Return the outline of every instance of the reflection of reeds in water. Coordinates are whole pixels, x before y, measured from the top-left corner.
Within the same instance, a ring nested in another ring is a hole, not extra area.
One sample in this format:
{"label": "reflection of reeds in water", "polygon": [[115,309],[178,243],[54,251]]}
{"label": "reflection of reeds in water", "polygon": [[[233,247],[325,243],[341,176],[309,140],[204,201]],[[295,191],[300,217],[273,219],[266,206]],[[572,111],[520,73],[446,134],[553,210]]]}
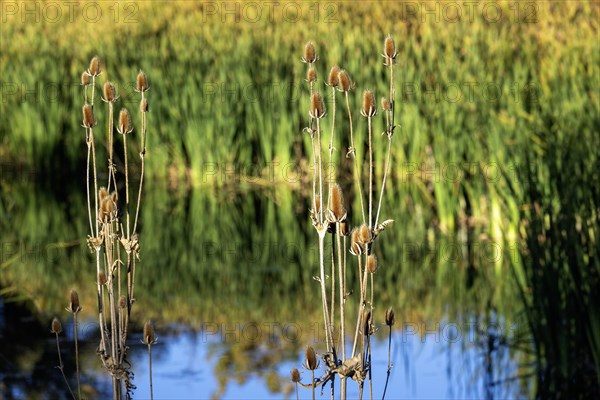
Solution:
{"label": "reflection of reeds in water", "polygon": [[[331,397],[335,397],[335,375],[340,377],[340,398],[345,399],[347,378],[355,380],[358,384],[361,397],[365,380],[369,380],[369,394],[372,399],[371,349],[370,338],[374,331],[373,314],[375,294],[374,276],[378,268],[377,258],[374,253],[374,243],[379,234],[391,221],[379,222],[383,196],[390,164],[392,139],[394,131],[394,99],[393,68],[396,56],[395,45],[389,34],[384,43],[384,57],[390,73],[390,87],[389,98],[382,99],[388,148],[378,205],[375,198],[376,193],[374,170],[373,132],[372,123],[377,114],[377,105],[374,92],[365,89],[360,113],[367,119],[367,186],[364,194],[361,158],[357,156],[349,94],[354,87],[348,72],[335,65],[330,70],[326,85],[332,89],[331,134],[329,141],[329,163],[328,174],[324,173],[322,144],[325,140],[323,123],[326,119],[326,112],[322,95],[316,90],[317,72],[315,64],[319,59],[314,45],[310,42],[305,46],[302,62],[308,64],[307,77],[310,91],[309,124],[305,130],[310,136],[313,161],[311,215],[312,223],[318,235],[319,251],[319,282],[321,295],[326,349],[322,356],[326,372],[321,378],[314,378],[315,364],[308,363],[310,347],[307,351],[307,369],[311,370],[311,383],[294,382],[310,388],[322,387],[331,382]],[[360,225],[350,233],[347,211],[342,190],[331,172],[335,147],[336,90],[344,93],[349,122],[349,140],[350,146],[345,154],[347,158],[352,158],[354,180],[360,204]],[[347,262],[346,255],[348,251],[357,258],[360,296],[351,351],[347,355],[346,330],[346,302],[351,291],[347,287]],[[332,240],[326,243],[331,246],[331,277],[325,277],[325,238],[328,233],[333,235]],[[339,307],[339,320],[336,320],[336,290]],[[370,299],[366,297],[370,277]],[[350,234],[351,238],[349,250],[347,238]],[[323,184],[327,184],[325,199]],[[388,379],[391,365],[388,360]],[[293,380],[298,377],[292,373]]]}
{"label": "reflection of reeds in water", "polygon": [[[98,177],[97,143],[94,133],[96,125],[96,79],[102,72],[100,59],[96,56],[91,59],[89,68],[82,74],[81,81],[84,88],[84,105],[82,109],[83,125],[85,129],[87,149],[86,184],[87,206],[90,234],[87,241],[90,249],[96,256],[98,319],[100,330],[100,341],[97,352],[104,367],[112,377],[113,399],[122,399],[124,395],[130,397],[132,373],[126,358],[128,348],[126,344],[132,305],[136,301],[134,296],[136,263],[140,258],[140,245],[137,231],[144,176],[144,164],[146,133],[146,114],[149,107],[145,93],[149,88],[146,76],[141,70],[137,76],[135,89],[141,96],[139,111],[141,120],[140,135],[140,152],[141,166],[137,198],[132,229],[130,207],[130,164],[127,138],[132,134],[134,128],[130,112],[125,108],[121,109],[116,122],[116,130],[122,136],[123,156],[124,164],[121,176],[114,161],[114,155],[117,148],[114,133],[114,105],[119,99],[116,87],[112,82],[104,82],[101,100],[107,104],[107,179],[106,186],[101,186]],[[78,397],[81,398],[79,375],[77,338],[77,315],[80,310],[77,292],[71,291],[71,305],[67,310],[73,314],[77,369]],[[150,346],[155,342],[152,328],[152,335],[143,336],[150,352]],[[125,189],[125,201],[120,201],[119,191]]]}

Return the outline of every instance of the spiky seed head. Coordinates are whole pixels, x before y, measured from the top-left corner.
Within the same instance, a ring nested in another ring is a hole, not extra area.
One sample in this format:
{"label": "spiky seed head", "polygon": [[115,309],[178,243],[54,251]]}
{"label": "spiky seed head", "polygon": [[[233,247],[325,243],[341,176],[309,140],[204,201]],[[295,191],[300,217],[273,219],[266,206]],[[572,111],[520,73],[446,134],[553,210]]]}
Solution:
{"label": "spiky seed head", "polygon": [[301,380],[299,371],[297,368],[293,368],[291,371],[291,378],[292,382],[297,383]]}
{"label": "spiky seed head", "polygon": [[312,370],[316,370],[318,366],[317,361],[316,354],[314,349],[312,346],[308,346],[306,350],[305,356],[306,360],[306,365],[307,369]]}
{"label": "spiky seed head", "polygon": [[339,86],[338,85],[339,90],[343,92],[347,92],[352,89],[353,85],[351,80],[347,72],[348,71],[341,69],[338,74]]}
{"label": "spiky seed head", "polygon": [[311,96],[310,112],[309,113],[312,118],[322,118],[325,114],[325,110],[324,103],[322,97],[319,92],[314,92]]}
{"label": "spiky seed head", "polygon": [[98,283],[101,285],[105,285],[107,282],[107,277],[104,271],[100,271],[98,274]]}
{"label": "spiky seed head", "polygon": [[366,117],[373,117],[376,113],[376,107],[375,96],[371,90],[368,89],[363,92],[363,100],[361,114]]}
{"label": "spiky seed head", "polygon": [[126,308],[127,304],[126,297],[123,295],[121,295],[118,303],[120,308],[122,309]]}
{"label": "spiky seed head", "polygon": [[315,68],[311,66],[308,70],[307,73],[307,78],[306,78],[309,83],[313,83],[316,82],[317,78],[317,72]]}
{"label": "spiky seed head", "polygon": [[126,108],[122,108],[119,114],[119,123],[117,128],[118,132],[122,134],[126,134],[130,133],[133,129],[133,128],[130,115],[127,109]]}
{"label": "spiky seed head", "polygon": [[371,242],[372,236],[371,230],[369,228],[367,224],[362,224],[358,229],[358,242],[362,244],[366,244]]}
{"label": "spiky seed head", "polygon": [[148,105],[148,101],[146,97],[144,97],[140,102],[140,112],[144,113],[148,112],[149,108]]}
{"label": "spiky seed head", "polygon": [[395,315],[392,307],[388,307],[386,310],[385,315],[385,321],[386,325],[390,326],[394,325],[395,321]]}
{"label": "spiky seed head", "polygon": [[309,41],[305,46],[304,51],[304,55],[302,59],[304,63],[313,63],[317,61],[318,57],[314,46],[312,42]]}
{"label": "spiky seed head", "polygon": [[346,216],[346,210],[344,204],[344,197],[343,192],[339,184],[335,183],[331,185],[330,192],[330,201],[329,208],[334,216],[336,221],[342,221]]}
{"label": "spiky seed head", "polygon": [[363,321],[363,334],[368,336],[371,332],[371,311],[369,310],[365,310],[364,309],[362,323]]}
{"label": "spiky seed head", "polygon": [[348,222],[346,218],[344,221],[340,222],[340,234],[343,236],[348,236],[350,232],[350,227]]}
{"label": "spiky seed head", "polygon": [[387,98],[383,97],[381,99],[381,106],[384,111],[391,111],[391,104]]}
{"label": "spiky seed head", "polygon": [[336,65],[334,65],[330,70],[327,84],[332,87],[334,87],[338,85],[339,81],[339,76],[340,68]]}
{"label": "spiky seed head", "polygon": [[91,128],[95,126],[96,125],[96,121],[94,115],[92,106],[88,104],[85,104],[82,109],[83,119],[83,126],[87,128]]}
{"label": "spiky seed head", "polygon": [[62,325],[60,321],[56,316],[55,318],[53,318],[51,325],[51,332],[57,334],[61,333],[62,331]]}
{"label": "spiky seed head", "polygon": [[104,100],[108,102],[115,102],[117,98],[116,93],[116,89],[113,83],[106,81],[103,87],[104,99]]}
{"label": "spiky seed head", "polygon": [[95,56],[91,59],[88,71],[89,74],[94,77],[100,75],[101,71],[101,69],[100,60],[98,56]]}
{"label": "spiky seed head", "polygon": [[80,311],[81,309],[78,294],[76,290],[72,289],[70,292],[70,302],[68,310],[69,312],[76,313]]}
{"label": "spiky seed head", "polygon": [[140,92],[144,92],[148,90],[149,86],[147,78],[144,72],[140,70],[137,75],[136,80],[136,91]]}
{"label": "spiky seed head", "polygon": [[378,264],[376,255],[374,254],[369,254],[367,257],[367,267],[369,272],[373,274],[374,273],[376,272],[378,268]]}
{"label": "spiky seed head", "polygon": [[86,86],[90,84],[91,83],[91,79],[89,73],[86,71],[84,71],[81,76],[81,84],[82,86]]}
{"label": "spiky seed head", "polygon": [[114,192],[110,195],[105,196],[101,203],[99,213],[99,217],[102,222],[107,222],[111,220],[116,213],[117,207],[117,194],[118,193]]}
{"label": "spiky seed head", "polygon": [[147,345],[151,345],[155,343],[156,342],[154,328],[151,322],[152,321],[148,321],[144,324],[143,333],[143,342]]}
{"label": "spiky seed head", "polygon": [[384,42],[384,52],[387,59],[387,63],[393,62],[395,59],[397,54],[394,41],[390,34],[388,34]]}
{"label": "spiky seed head", "polygon": [[360,228],[357,228],[352,230],[351,235],[351,250],[352,254],[357,255],[358,255],[362,254],[363,248],[360,242],[359,235],[360,237]]}
{"label": "spiky seed head", "polygon": [[320,196],[321,195],[315,194],[313,201],[313,209],[315,214],[320,214],[321,210],[321,201]]}
{"label": "spiky seed head", "polygon": [[99,200],[102,201],[105,197],[109,195],[109,194],[108,190],[104,187],[101,187],[99,190]]}

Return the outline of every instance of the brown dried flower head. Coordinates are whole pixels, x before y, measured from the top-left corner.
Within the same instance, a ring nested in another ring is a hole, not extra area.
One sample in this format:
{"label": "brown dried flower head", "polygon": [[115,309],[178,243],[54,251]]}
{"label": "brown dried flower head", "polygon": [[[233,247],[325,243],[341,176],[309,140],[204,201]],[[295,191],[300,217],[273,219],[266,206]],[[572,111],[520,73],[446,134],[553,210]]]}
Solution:
{"label": "brown dried flower head", "polygon": [[354,255],[359,255],[363,253],[363,248],[362,243],[361,243],[359,238],[360,234],[360,228],[356,228],[352,230],[351,235],[351,245],[350,252]]}
{"label": "brown dried flower head", "polygon": [[305,63],[313,63],[317,61],[318,59],[315,48],[312,42],[309,41],[305,46],[304,50],[304,54],[301,60]]}
{"label": "brown dried flower head", "polygon": [[397,54],[394,41],[390,34],[388,34],[384,42],[384,55],[386,58],[386,64],[389,64],[388,65],[394,61],[397,55]]}
{"label": "brown dried flower head", "polygon": [[395,321],[395,315],[392,307],[388,307],[386,310],[385,315],[385,321],[386,325],[390,326],[394,325]]}
{"label": "brown dried flower head", "polygon": [[308,70],[307,73],[307,78],[306,78],[309,83],[313,83],[316,82],[317,78],[317,72],[315,68],[311,66]]}
{"label": "brown dried flower head", "polygon": [[145,96],[140,102],[140,112],[145,113],[149,111],[148,102],[147,98]]}
{"label": "brown dried flower head", "polygon": [[316,356],[315,350],[312,346],[308,346],[306,350],[305,356],[306,360],[306,368],[310,370],[316,370],[318,367],[318,362]]}
{"label": "brown dried flower head", "polygon": [[81,310],[78,293],[74,289],[70,291],[70,301],[69,306],[66,310],[72,313],[77,313]]}
{"label": "brown dried flower head", "polygon": [[137,75],[136,80],[136,91],[139,92],[146,92],[149,88],[149,86],[147,78],[144,72],[140,70]]}
{"label": "brown dried flower head", "polygon": [[363,325],[363,334],[367,336],[371,334],[371,311],[366,309],[363,313],[363,317],[362,321]]}
{"label": "brown dried flower head", "polygon": [[314,92],[311,96],[311,100],[310,109],[309,113],[312,118],[322,118],[325,114],[325,110],[324,103],[322,97],[319,92]]}
{"label": "brown dried flower head", "polygon": [[99,193],[99,200],[102,201],[105,197],[109,195],[107,188],[103,187],[102,186],[99,190],[98,195]]}
{"label": "brown dried flower head", "polygon": [[156,343],[156,339],[153,325],[152,325],[151,321],[147,321],[144,326],[143,331],[143,338],[142,342],[147,345],[152,345]]}
{"label": "brown dried flower head", "polygon": [[296,368],[295,368],[291,370],[291,378],[292,382],[297,383],[301,381],[299,370]]}
{"label": "brown dried flower head", "polygon": [[101,69],[100,60],[98,56],[95,56],[91,59],[89,67],[87,72],[93,77],[97,76],[101,74]]}
{"label": "brown dried flower head", "polygon": [[339,83],[338,88],[341,92],[347,92],[353,88],[353,84],[347,72],[347,71],[343,69],[339,71],[338,76]]}
{"label": "brown dried flower head", "polygon": [[100,271],[98,274],[98,282],[100,285],[104,285],[107,283],[107,279],[106,275],[104,271]]}
{"label": "brown dried flower head", "polygon": [[378,268],[378,264],[376,255],[374,254],[369,254],[367,257],[367,268],[369,272],[373,274],[374,273],[376,272]]}
{"label": "brown dried flower head", "polygon": [[105,196],[101,203],[99,213],[99,221],[106,223],[112,220],[116,216],[117,210],[117,193],[113,192],[110,196]]}
{"label": "brown dried flower head", "polygon": [[384,111],[391,111],[391,104],[389,101],[386,97],[382,97],[381,100],[381,106]]}
{"label": "brown dried flower head", "polygon": [[131,120],[131,116],[126,108],[122,108],[119,114],[119,120],[117,128],[117,131],[122,134],[127,134],[131,132],[132,132],[133,128]]}
{"label": "brown dried flower head", "polygon": [[344,204],[344,196],[341,188],[338,183],[333,183],[330,189],[330,193],[329,200],[330,200],[329,209],[332,222],[339,222],[345,220],[347,213]]}
{"label": "brown dried flower head", "polygon": [[82,109],[83,119],[83,126],[87,128],[92,128],[96,125],[96,121],[94,115],[92,106],[88,104],[85,104]]}
{"label": "brown dried flower head", "polygon": [[376,107],[375,96],[371,90],[368,89],[363,92],[363,101],[362,105],[361,114],[366,117],[371,117],[375,115],[377,110],[376,111]]}
{"label": "brown dried flower head", "polygon": [[62,331],[62,325],[60,321],[56,316],[55,318],[53,318],[51,325],[51,332],[57,334],[61,333]]}
{"label": "brown dried flower head", "polygon": [[340,68],[336,65],[334,65],[330,70],[327,84],[332,87],[334,87],[338,85],[339,81],[339,76]]}
{"label": "brown dried flower head", "polygon": [[90,84],[91,83],[91,79],[89,73],[86,71],[84,71],[81,76],[81,84],[82,86],[86,86]]}
{"label": "brown dried flower head", "polygon": [[113,103],[117,100],[118,96],[116,94],[116,89],[113,83],[106,81],[103,87],[104,101]]}
{"label": "brown dried flower head", "polygon": [[367,244],[371,242],[372,238],[372,234],[367,224],[362,224],[358,229],[358,242],[362,244]]}

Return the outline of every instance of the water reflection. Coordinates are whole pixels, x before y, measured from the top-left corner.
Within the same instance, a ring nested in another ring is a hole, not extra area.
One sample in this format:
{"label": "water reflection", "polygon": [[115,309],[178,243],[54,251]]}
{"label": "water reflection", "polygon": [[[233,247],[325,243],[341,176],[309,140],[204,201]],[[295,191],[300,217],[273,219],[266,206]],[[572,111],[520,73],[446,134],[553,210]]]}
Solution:
{"label": "water reflection", "polygon": [[[147,318],[156,321],[160,343],[153,352],[154,384],[156,397],[198,398],[213,397],[238,398],[279,398],[292,395],[293,389],[288,378],[290,369],[301,366],[304,347],[309,343],[322,351],[318,289],[315,280],[317,256],[315,237],[308,226],[305,201],[297,193],[279,189],[257,192],[217,192],[176,190],[149,183],[141,236],[142,262],[136,282],[137,302],[132,312],[138,333]],[[392,304],[397,311],[397,324],[393,338],[393,369],[387,398],[426,397],[508,397],[533,391],[527,369],[529,354],[516,348],[528,349],[527,334],[518,319],[507,278],[497,275],[497,259],[489,259],[485,253],[472,254],[473,246],[430,234],[429,230],[404,229],[422,216],[397,210],[396,225],[378,244],[381,266],[376,278],[375,312],[380,314],[378,324],[383,329],[383,309]],[[66,316],[64,305],[70,288],[78,288],[88,323],[84,324],[82,362],[87,393],[93,398],[103,398],[111,387],[95,355],[97,342],[93,320],[95,267],[85,244],[85,203],[77,188],[66,188],[66,198],[43,188],[35,192],[25,183],[2,184],[2,295],[9,301],[24,300],[28,309],[12,304],[3,308],[1,338],[2,363],[0,392],[5,399],[25,397],[51,398],[68,396],[58,371],[55,344],[48,332],[52,315]],[[130,342],[137,397],[148,396],[146,353],[135,334]],[[387,338],[385,329],[379,330],[374,346],[374,396],[381,397],[387,364]],[[73,365],[70,337],[62,336],[65,365]],[[251,337],[255,325],[261,329],[260,338]],[[355,284],[354,270],[350,267],[349,282]]]}

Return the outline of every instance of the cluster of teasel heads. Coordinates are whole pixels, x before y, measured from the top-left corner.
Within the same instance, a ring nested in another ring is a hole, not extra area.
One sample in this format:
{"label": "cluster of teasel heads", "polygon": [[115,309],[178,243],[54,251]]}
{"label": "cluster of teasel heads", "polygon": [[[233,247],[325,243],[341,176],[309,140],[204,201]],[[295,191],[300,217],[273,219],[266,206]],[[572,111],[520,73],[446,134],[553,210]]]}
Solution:
{"label": "cluster of teasel heads", "polygon": [[[96,91],[97,78],[103,73],[100,59],[96,56],[90,60],[89,68],[82,73],[81,81],[84,91],[84,104],[82,108],[82,126],[85,130],[85,142],[87,146],[86,181],[87,207],[90,233],[87,243],[96,260],[98,318],[100,330],[100,341],[97,351],[103,365],[112,377],[114,399],[121,399],[125,395],[129,398],[133,385],[131,381],[132,375],[126,357],[128,348],[126,342],[132,306],[135,300],[134,295],[136,262],[140,261],[140,244],[137,229],[144,177],[146,147],[146,115],[148,111],[148,99],[146,93],[149,89],[147,77],[141,70],[136,77],[135,90],[140,96],[139,110],[140,120],[140,171],[136,203],[132,202],[130,196],[130,161],[128,155],[128,140],[134,129],[131,114],[127,108],[122,108],[114,122],[114,108],[119,98],[115,84],[107,80],[102,87],[101,101],[107,105],[107,125],[106,146],[108,159],[106,165],[106,184],[100,187],[96,150],[97,146],[95,134],[97,106]],[[77,292],[72,291],[70,304],[67,310],[73,314],[76,352],[77,357],[77,314],[81,309]],[[144,327],[144,342],[149,348],[155,341],[152,325]],[[122,169],[118,169],[115,160],[115,152],[120,152],[123,160]],[[56,318],[52,325],[52,332],[58,335],[62,329]],[[121,148],[117,149],[114,130],[121,135]],[[81,399],[79,385],[79,368],[77,364],[77,378],[79,395]],[[61,373],[63,360],[59,360]]]}
{"label": "cluster of teasel heads", "polygon": [[[318,233],[320,274],[314,278],[320,283],[326,350],[321,356],[325,370],[323,376],[315,378],[313,373],[319,366],[314,348],[308,347],[304,368],[311,371],[311,381],[303,384],[298,369],[292,370],[292,383],[313,389],[313,398],[315,389],[321,385],[321,391],[330,381],[332,399],[335,391],[335,375],[340,377],[340,398],[345,399],[347,378],[357,381],[361,398],[364,384],[367,379],[372,399],[372,384],[370,337],[375,332],[374,315],[374,276],[379,266],[374,250],[375,239],[393,220],[380,221],[381,206],[390,167],[392,140],[395,128],[394,121],[394,69],[397,53],[393,39],[389,34],[384,41],[384,64],[389,70],[389,97],[381,98],[381,108],[385,121],[385,131],[381,134],[387,138],[387,153],[384,160],[383,176],[377,204],[374,197],[377,191],[374,180],[373,130],[372,122],[378,111],[375,95],[369,88],[364,91],[360,113],[367,121],[366,154],[362,157],[357,156],[349,94],[355,87],[348,72],[336,65],[331,67],[325,84],[331,92],[331,132],[329,138],[328,152],[323,151],[324,133],[322,122],[327,115],[324,98],[317,89],[318,82],[316,64],[319,59],[314,44],[309,41],[305,46],[302,61],[308,65],[306,80],[309,86],[310,95],[308,127],[304,129],[310,135],[312,150],[312,207],[310,211],[312,223]],[[331,172],[324,172],[323,154],[328,154],[330,167],[336,150],[334,146],[336,114],[336,92],[343,93],[349,124],[349,147],[344,155],[353,162],[353,177],[356,193],[360,203],[360,224],[351,230],[342,189]],[[346,287],[347,252],[357,258],[360,296],[352,346],[346,347],[346,302],[353,291]],[[327,281],[325,269],[325,238],[329,232],[332,236],[331,245],[331,272]],[[391,328],[394,322],[394,312],[390,307],[385,314],[385,323]],[[336,300],[339,308],[339,322],[336,322]],[[388,351],[388,380],[391,366]],[[364,170],[368,171],[367,176],[361,176]],[[363,162],[367,164],[366,170],[361,166]],[[367,295],[370,280],[370,296]],[[324,201],[324,192],[328,195]]]}

